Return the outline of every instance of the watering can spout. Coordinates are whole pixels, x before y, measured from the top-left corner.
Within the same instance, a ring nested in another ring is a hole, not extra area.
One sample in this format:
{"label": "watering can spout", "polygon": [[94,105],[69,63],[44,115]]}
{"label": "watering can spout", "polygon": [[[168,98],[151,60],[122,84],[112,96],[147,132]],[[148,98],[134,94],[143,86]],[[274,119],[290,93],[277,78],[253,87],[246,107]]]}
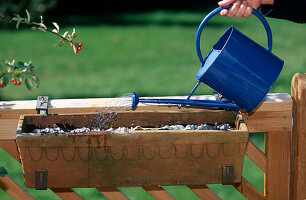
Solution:
{"label": "watering can spout", "polygon": [[179,105],[192,106],[205,107],[221,109],[228,109],[236,110],[241,109],[239,106],[231,102],[219,100],[200,100],[180,99],[174,99],[154,98],[139,98],[137,94],[134,92],[133,91],[132,100],[132,109],[135,110],[139,102],[146,103],[168,104],[175,104]]}

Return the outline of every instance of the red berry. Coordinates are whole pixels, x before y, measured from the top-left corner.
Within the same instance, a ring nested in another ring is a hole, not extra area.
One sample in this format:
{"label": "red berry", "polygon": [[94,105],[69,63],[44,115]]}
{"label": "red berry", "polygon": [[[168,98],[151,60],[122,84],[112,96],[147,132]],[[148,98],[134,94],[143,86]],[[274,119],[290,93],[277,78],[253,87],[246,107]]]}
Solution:
{"label": "red berry", "polygon": [[81,48],[80,45],[79,47],[78,45],[77,50],[79,50],[80,52]]}
{"label": "red berry", "polygon": [[15,80],[17,79],[13,78],[11,80],[13,83],[17,81]]}
{"label": "red berry", "polygon": [[17,85],[17,81],[14,81],[13,84],[16,85]]}
{"label": "red berry", "polygon": [[5,81],[1,80],[0,87],[3,88],[4,86],[4,82]]}
{"label": "red berry", "polygon": [[17,85],[21,85],[21,82],[19,81],[18,80]]}
{"label": "red berry", "polygon": [[5,73],[1,74],[4,76],[7,74]]}
{"label": "red berry", "polygon": [[76,50],[76,53],[79,53],[79,50]]}
{"label": "red berry", "polygon": [[81,46],[84,44],[80,43],[78,45],[79,47],[83,47]]}

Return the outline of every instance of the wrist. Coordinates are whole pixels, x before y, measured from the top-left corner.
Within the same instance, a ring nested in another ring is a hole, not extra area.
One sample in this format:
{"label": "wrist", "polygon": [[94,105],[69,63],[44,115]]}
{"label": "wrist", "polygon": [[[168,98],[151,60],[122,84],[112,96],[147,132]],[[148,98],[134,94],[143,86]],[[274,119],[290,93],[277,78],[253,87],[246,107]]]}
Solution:
{"label": "wrist", "polygon": [[274,4],[274,0],[262,0],[261,3],[261,4],[268,5],[273,5]]}

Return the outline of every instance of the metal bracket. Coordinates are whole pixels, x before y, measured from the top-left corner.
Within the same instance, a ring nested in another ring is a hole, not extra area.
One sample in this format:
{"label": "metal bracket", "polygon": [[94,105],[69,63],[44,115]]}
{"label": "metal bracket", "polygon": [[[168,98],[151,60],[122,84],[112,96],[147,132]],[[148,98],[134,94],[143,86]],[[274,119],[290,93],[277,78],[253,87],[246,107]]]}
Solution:
{"label": "metal bracket", "polygon": [[36,109],[38,114],[48,114],[48,105],[49,97],[47,96],[38,96],[37,99]]}
{"label": "metal bracket", "polygon": [[35,173],[35,189],[38,190],[46,190],[47,188],[47,179],[48,171],[46,170],[36,170]]}
{"label": "metal bracket", "polygon": [[232,165],[223,165],[222,168],[222,184],[225,185],[230,185],[234,184],[234,166]]}

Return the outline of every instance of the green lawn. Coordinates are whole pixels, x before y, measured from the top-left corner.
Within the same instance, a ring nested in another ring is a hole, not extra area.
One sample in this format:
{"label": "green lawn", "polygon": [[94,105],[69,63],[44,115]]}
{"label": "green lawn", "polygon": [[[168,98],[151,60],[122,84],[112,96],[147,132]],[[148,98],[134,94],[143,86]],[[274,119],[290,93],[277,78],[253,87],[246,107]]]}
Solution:
{"label": "green lawn", "polygon": [[[13,59],[25,61],[31,60],[35,67],[41,82],[39,89],[28,92],[23,85],[18,87],[12,85],[0,90],[0,96],[2,100],[36,99],[38,95],[48,95],[51,99],[69,98],[112,97],[135,91],[141,96],[184,95],[188,95],[195,83],[194,79],[200,64],[197,58],[194,43],[195,36],[198,25],[207,13],[156,11],[155,12],[119,15],[114,18],[97,19],[89,17],[72,17],[67,20],[74,25],[61,27],[62,31],[69,30],[75,27],[79,36],[79,40],[83,42],[83,49],[76,57],[69,46],[52,48],[57,38],[49,34],[27,30],[0,30],[0,63],[4,63],[4,59]],[[305,72],[306,60],[305,54],[306,26],[282,20],[268,19],[274,36],[273,53],[285,60],[285,66],[271,92],[281,92],[290,93],[290,83],[293,75],[297,72]],[[263,27],[255,17],[247,19],[230,19],[217,16],[204,29],[201,44],[205,56],[211,47],[228,27],[233,24],[242,32],[265,47],[267,42],[266,35]],[[21,166],[2,149],[0,149],[0,166],[4,166],[12,177],[24,187]],[[246,157],[243,175],[248,179],[263,193],[263,173]],[[185,186],[166,186],[166,190],[177,199],[199,199]],[[208,185],[224,199],[243,199],[239,193],[231,186]],[[119,188],[131,199],[153,199],[140,188]],[[95,189],[75,189],[81,196],[87,199],[96,199],[104,197]],[[32,189],[27,189],[36,199],[59,199],[51,191],[36,191]],[[263,150],[263,134],[250,134],[251,140]],[[212,90],[203,84],[195,94],[211,94]],[[11,199],[4,192],[0,190],[0,199]],[[95,21],[78,27],[78,23],[86,24],[87,20]]]}

